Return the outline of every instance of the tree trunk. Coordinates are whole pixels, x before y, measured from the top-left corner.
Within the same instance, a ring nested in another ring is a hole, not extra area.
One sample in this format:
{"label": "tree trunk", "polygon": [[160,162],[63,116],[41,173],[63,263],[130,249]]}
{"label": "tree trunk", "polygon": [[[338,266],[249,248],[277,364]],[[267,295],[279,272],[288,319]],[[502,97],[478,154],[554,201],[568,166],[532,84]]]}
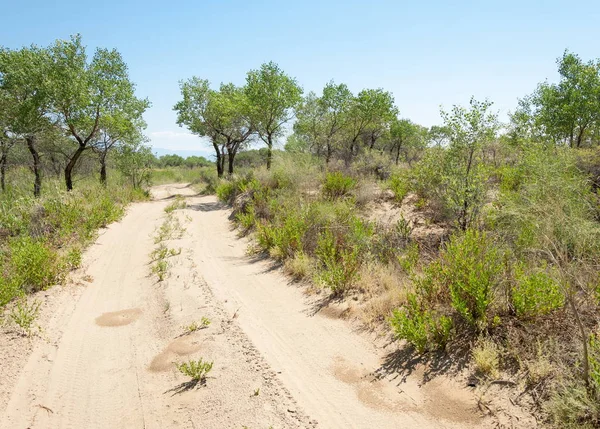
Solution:
{"label": "tree trunk", "polygon": [[270,170],[272,161],[272,146],[273,144],[271,135],[268,135],[267,140],[268,151],[267,154],[267,170]]}
{"label": "tree trunk", "polygon": [[0,187],[3,192],[5,191],[5,177],[7,158],[7,154],[3,152],[0,158]]}
{"label": "tree trunk", "polygon": [[327,142],[326,162],[326,164],[329,164],[330,160],[331,160],[332,150],[330,142]]}
{"label": "tree trunk", "polygon": [[232,177],[234,170],[234,159],[236,154],[235,151],[228,151],[228,176]]}
{"label": "tree trunk", "polygon": [[100,160],[101,165],[100,172],[100,181],[102,185],[106,186],[107,180],[106,159],[106,153],[105,153],[101,155]]}
{"label": "tree trunk", "polygon": [[71,191],[73,189],[72,174],[74,168],[79,158],[85,149],[85,146],[80,144],[78,148],[72,156],[67,165],[65,169],[65,180],[67,191]]}
{"label": "tree trunk", "polygon": [[40,161],[40,157],[35,146],[35,136],[27,136],[26,139],[28,149],[32,156],[33,160],[33,170],[35,178],[34,181],[34,196],[38,198],[41,194],[41,184]]}
{"label": "tree trunk", "polygon": [[395,164],[398,165],[399,163],[399,159],[401,150],[401,146],[400,143],[397,147],[397,150],[395,160]]}

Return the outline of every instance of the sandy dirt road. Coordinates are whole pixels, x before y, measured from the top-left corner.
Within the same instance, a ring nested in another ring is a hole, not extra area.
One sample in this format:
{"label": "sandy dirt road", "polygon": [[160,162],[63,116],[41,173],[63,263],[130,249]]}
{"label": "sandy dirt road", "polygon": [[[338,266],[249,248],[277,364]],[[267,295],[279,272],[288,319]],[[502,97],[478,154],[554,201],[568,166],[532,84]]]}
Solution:
{"label": "sandy dirt road", "polygon": [[[95,244],[86,252],[83,269],[74,275],[87,279],[78,289],[55,292],[67,297],[51,300],[42,321],[43,335],[25,353],[11,352],[12,359],[22,358],[21,369],[2,375],[0,428],[209,428],[246,428],[253,429],[310,427],[329,428],[447,428],[482,427],[486,422],[479,419],[471,393],[447,380],[420,385],[418,376],[410,376],[400,383],[393,373],[373,377],[382,364],[383,354],[346,322],[317,313],[302,292],[267,261],[255,261],[246,255],[247,241],[238,239],[228,220],[229,211],[213,197],[194,196],[191,189],[179,184],[154,188],[155,201],[132,205],[124,219],[103,231]],[[159,283],[150,273],[150,254],[157,245],[152,238],[166,217],[164,210],[174,194],[186,195],[187,207],[174,213],[186,230],[181,237],[164,242],[170,248],[182,250],[180,254],[169,259],[169,272],[165,281]],[[186,377],[177,372],[173,363],[201,357],[216,362],[206,385],[189,389]],[[203,317],[212,320],[209,327],[184,336],[182,326]],[[5,332],[0,339],[0,357],[5,358],[13,337]]]}

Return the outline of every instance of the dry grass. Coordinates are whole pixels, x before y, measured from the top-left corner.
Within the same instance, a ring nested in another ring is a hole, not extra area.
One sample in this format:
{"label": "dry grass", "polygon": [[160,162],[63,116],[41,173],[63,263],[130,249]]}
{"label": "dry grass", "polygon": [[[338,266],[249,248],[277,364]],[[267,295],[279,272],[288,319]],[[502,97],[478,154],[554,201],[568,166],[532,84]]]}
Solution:
{"label": "dry grass", "polygon": [[493,379],[498,378],[499,374],[500,360],[500,347],[489,338],[481,338],[473,349],[472,351],[473,361],[476,373],[481,376]]}
{"label": "dry grass", "polygon": [[391,315],[393,310],[399,307],[406,301],[407,287],[407,277],[393,266],[376,263],[365,264],[362,268],[357,286],[365,295],[366,301],[361,309],[360,315],[364,323],[371,328],[375,328],[379,324],[383,322]]}
{"label": "dry grass", "polygon": [[286,260],[284,266],[285,271],[289,274],[296,280],[300,280],[311,277],[314,271],[314,261],[308,256],[303,253],[297,253],[294,257]]}

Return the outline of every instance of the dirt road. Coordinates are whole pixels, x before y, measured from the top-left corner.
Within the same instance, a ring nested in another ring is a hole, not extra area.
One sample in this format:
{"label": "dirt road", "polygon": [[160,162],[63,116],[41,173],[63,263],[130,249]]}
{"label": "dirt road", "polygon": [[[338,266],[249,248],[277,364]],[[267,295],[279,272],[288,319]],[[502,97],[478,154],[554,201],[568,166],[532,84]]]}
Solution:
{"label": "dirt road", "polygon": [[[191,189],[179,184],[154,188],[155,201],[132,205],[122,222],[111,225],[85,254],[84,268],[74,275],[81,285],[57,289],[58,298],[50,299],[42,319],[43,337],[19,353],[16,337],[8,331],[1,336],[0,358],[23,359],[20,370],[1,375],[0,406],[4,407],[0,428],[246,428],[254,429],[308,427],[333,428],[425,428],[480,427],[484,422],[479,419],[470,393],[448,381],[431,382],[421,386],[413,374],[400,383],[396,373],[380,371],[383,357],[367,338],[353,331],[349,323],[314,312],[314,303],[267,261],[257,261],[246,256],[246,241],[238,239],[228,220],[228,210],[211,197],[193,196]],[[166,215],[164,211],[174,193],[187,195],[187,208],[174,212],[186,230],[181,237],[167,241],[168,248],[181,249],[181,254],[170,258],[167,278],[159,283],[150,273],[150,252],[157,246],[152,239]],[[188,379],[175,369],[174,363],[202,357],[215,363],[205,386],[189,387]],[[212,321],[208,328],[185,335],[182,327],[205,317]]]}

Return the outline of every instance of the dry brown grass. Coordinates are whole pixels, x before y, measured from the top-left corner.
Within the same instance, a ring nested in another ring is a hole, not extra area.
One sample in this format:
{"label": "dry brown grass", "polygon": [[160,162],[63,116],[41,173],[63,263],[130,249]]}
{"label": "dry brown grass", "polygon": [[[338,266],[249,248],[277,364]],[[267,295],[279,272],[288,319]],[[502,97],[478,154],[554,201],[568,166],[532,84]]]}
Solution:
{"label": "dry brown grass", "polygon": [[402,305],[406,300],[406,295],[408,290],[406,275],[391,265],[385,265],[378,263],[371,263],[363,266],[360,275],[360,279],[357,284],[357,288],[361,290],[365,295],[365,302],[359,313],[361,318],[365,324],[371,328],[375,328],[379,324],[383,323],[392,313],[392,311]]}

